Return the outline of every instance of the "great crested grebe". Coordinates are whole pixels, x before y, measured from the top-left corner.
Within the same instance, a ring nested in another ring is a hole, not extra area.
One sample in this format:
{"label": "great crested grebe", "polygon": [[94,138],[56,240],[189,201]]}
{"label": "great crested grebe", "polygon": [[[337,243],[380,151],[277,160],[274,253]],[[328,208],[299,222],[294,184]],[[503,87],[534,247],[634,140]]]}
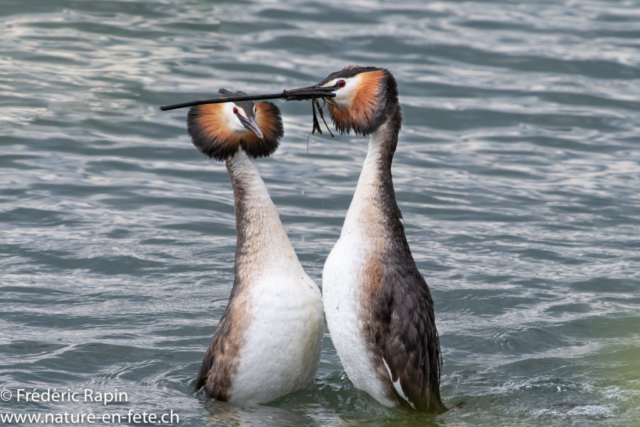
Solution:
{"label": "great crested grebe", "polygon": [[326,261],[323,272],[323,301],[330,334],[346,372],[356,387],[365,391],[385,406],[407,405],[417,410],[438,414],[447,410],[440,398],[441,354],[432,298],[428,285],[418,270],[408,245],[396,200],[392,179],[391,166],[402,121],[396,80],[388,70],[374,67],[348,67],[332,74],[313,86],[285,92],[301,97],[310,93],[324,92],[336,95],[327,99],[329,112],[337,130],[343,134],[370,135],[368,153],[339,239]]}
{"label": "great crested grebe", "polygon": [[[313,380],[319,362],[323,332],[321,292],[301,266],[253,159],[270,155],[277,149],[283,130],[279,108],[268,102],[237,101],[224,103],[194,106],[188,113],[188,132],[195,146],[204,154],[219,161],[225,161],[234,192],[237,238],[234,270],[235,276],[229,302],[210,343],[197,377],[197,390],[204,386],[207,394],[218,400],[247,403],[268,403],[286,394],[308,387]],[[244,97],[245,93],[220,90],[225,97]]]}

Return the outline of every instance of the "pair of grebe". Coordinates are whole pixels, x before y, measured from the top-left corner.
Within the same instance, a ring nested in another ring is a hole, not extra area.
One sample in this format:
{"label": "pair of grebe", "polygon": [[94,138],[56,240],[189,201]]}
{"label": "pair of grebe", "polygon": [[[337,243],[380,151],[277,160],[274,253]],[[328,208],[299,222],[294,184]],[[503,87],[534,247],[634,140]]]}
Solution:
{"label": "pair of grebe", "polygon": [[[371,67],[349,67],[331,74],[316,85],[272,95],[248,96],[241,92],[220,91],[226,98],[168,106],[163,109],[193,106],[188,115],[188,131],[196,147],[207,156],[226,163],[234,192],[237,235],[234,283],[229,302],[211,342],[198,375],[197,388],[205,387],[207,394],[218,400],[250,403],[266,403],[311,385],[319,362],[323,329],[322,316],[323,306],[332,340],[346,372],[353,384],[386,406],[407,406],[417,410],[436,413],[447,411],[439,395],[441,356],[432,298],[427,284],[419,272],[408,245],[394,193],[391,168],[402,120],[396,81],[389,70]],[[254,158],[270,156],[276,149],[284,132],[279,109],[271,103],[253,101],[270,98],[293,100],[320,98],[326,99],[333,123],[339,132],[370,136],[368,152],[340,237],[325,263],[322,294],[301,266],[254,162]]]}

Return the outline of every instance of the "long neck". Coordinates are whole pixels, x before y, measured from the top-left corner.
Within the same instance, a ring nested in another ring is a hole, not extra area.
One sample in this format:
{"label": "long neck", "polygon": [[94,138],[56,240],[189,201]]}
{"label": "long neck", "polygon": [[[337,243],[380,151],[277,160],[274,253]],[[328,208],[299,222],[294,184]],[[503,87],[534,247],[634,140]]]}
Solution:
{"label": "long neck", "polygon": [[384,124],[375,132],[371,134],[368,151],[353,199],[344,224],[343,233],[363,232],[371,238],[388,238],[390,232],[402,230],[401,213],[396,202],[391,172],[391,165],[397,144],[401,121],[400,107],[398,105],[389,116]]}
{"label": "long neck", "polygon": [[237,237],[235,264],[235,282],[242,284],[256,279],[268,269],[282,269],[296,265],[300,266],[296,255],[265,185],[254,162],[240,147],[236,154],[226,162],[234,193]]}

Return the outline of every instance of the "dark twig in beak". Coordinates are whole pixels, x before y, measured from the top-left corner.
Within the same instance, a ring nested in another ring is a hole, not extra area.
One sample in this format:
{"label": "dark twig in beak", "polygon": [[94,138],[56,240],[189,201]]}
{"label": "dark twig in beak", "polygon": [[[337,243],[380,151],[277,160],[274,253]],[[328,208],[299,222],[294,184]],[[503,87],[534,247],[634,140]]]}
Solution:
{"label": "dark twig in beak", "polygon": [[[324,123],[326,128],[332,137],[334,136],[329,127],[324,116],[323,107],[327,104],[331,105],[339,110],[342,110],[332,98],[336,96],[335,92],[339,87],[337,84],[333,86],[312,86],[288,90],[284,90],[280,93],[259,95],[253,95],[234,97],[225,97],[213,99],[194,101],[170,105],[161,106],[160,110],[164,111],[207,104],[214,104],[231,102],[254,101],[273,99],[283,99],[288,101],[312,100],[313,124],[311,135],[317,132],[321,135],[322,131],[317,118],[318,112]],[[258,137],[262,138],[262,134],[256,123],[250,123],[243,121],[243,125],[248,129],[255,133]],[[324,102],[322,107],[317,99],[322,99]]]}
{"label": "dark twig in beak", "polygon": [[213,104],[230,102],[253,101],[275,99],[284,99],[287,101],[296,101],[323,98],[331,98],[337,96],[332,91],[333,88],[317,87],[309,87],[296,89],[274,94],[253,95],[238,97],[227,97],[212,99],[193,101],[183,103],[161,106],[160,110],[165,111],[207,104]]}

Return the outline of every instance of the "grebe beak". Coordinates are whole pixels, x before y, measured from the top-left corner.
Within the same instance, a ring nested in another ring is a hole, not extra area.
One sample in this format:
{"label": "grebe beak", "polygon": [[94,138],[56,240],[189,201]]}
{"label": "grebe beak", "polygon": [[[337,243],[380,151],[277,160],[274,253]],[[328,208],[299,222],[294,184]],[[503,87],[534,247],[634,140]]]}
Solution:
{"label": "grebe beak", "polygon": [[317,85],[306,87],[282,91],[284,92],[282,93],[287,95],[284,98],[288,101],[291,100],[302,100],[320,98],[332,98],[336,96],[334,92],[339,88],[337,84],[333,86],[317,86]]}
{"label": "grebe beak", "polygon": [[263,139],[263,134],[256,122],[255,119],[251,118],[246,118],[240,115],[237,115],[238,118],[245,128],[246,128],[259,137],[257,138]]}

